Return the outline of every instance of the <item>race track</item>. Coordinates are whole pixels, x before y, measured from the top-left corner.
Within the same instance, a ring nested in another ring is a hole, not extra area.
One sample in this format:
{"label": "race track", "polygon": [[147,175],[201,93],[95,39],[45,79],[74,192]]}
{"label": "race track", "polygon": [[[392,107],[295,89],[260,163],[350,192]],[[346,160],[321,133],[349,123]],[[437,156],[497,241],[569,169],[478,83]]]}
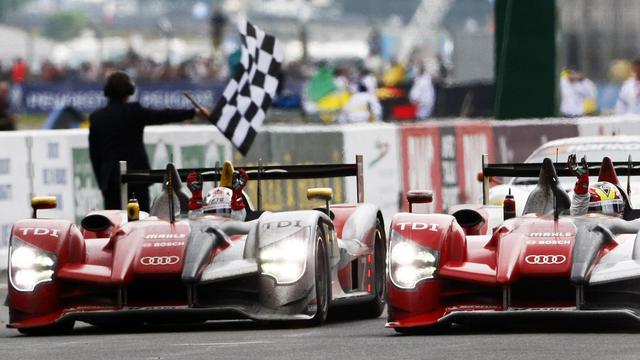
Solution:
{"label": "race track", "polygon": [[[444,334],[407,336],[397,335],[393,330],[384,328],[385,319],[339,321],[334,319],[322,327],[293,329],[261,325],[248,321],[214,322],[197,325],[163,326],[147,327],[126,331],[103,331],[82,323],[77,323],[74,332],[70,335],[47,337],[28,337],[5,327],[8,318],[7,307],[1,306],[0,359],[40,359],[55,360],[92,359],[434,359],[560,359],[565,360],[604,359],[638,359],[640,352],[640,331],[626,326],[610,326],[605,329],[564,324],[547,325],[543,328],[532,328],[506,331],[496,327],[485,329],[455,329]],[[6,288],[3,283],[0,295],[5,298]]]}

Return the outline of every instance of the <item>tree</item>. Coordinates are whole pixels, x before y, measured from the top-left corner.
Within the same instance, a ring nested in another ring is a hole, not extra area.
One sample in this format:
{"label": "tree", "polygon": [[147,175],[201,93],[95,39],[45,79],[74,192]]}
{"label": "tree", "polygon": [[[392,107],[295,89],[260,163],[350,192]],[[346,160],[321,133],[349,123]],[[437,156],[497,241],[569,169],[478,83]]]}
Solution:
{"label": "tree", "polygon": [[59,41],[63,41],[71,39],[79,35],[82,30],[89,26],[89,22],[85,15],[79,12],[73,11],[64,11],[62,12],[58,12],[47,17],[44,27],[44,33],[46,36]]}

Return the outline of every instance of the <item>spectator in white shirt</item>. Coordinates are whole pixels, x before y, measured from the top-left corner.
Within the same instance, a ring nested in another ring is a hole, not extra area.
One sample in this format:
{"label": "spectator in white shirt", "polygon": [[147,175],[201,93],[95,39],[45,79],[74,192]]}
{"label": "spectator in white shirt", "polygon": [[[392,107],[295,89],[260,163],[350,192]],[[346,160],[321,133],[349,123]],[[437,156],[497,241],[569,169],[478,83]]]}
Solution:
{"label": "spectator in white shirt", "polygon": [[633,65],[634,76],[624,82],[621,88],[615,108],[615,114],[640,114],[640,59],[637,60],[634,60]]}
{"label": "spectator in white shirt", "polygon": [[596,99],[597,91],[596,87],[593,82],[580,73],[570,69],[566,69],[562,74],[560,79],[561,101],[560,111],[563,116],[573,117],[586,115],[594,113],[597,109]]}
{"label": "spectator in white shirt", "polygon": [[417,112],[416,114],[418,119],[425,119],[431,116],[435,102],[435,91],[431,77],[427,71],[426,71],[424,66],[420,66],[412,87],[409,94],[409,100],[417,106]]}
{"label": "spectator in white shirt", "polygon": [[350,98],[348,102],[341,111],[338,117],[338,123],[352,123],[375,122],[381,118],[382,110],[381,105],[376,96],[368,91],[365,85],[359,83],[357,91]]}
{"label": "spectator in white shirt", "polygon": [[361,78],[360,83],[366,88],[367,92],[372,93],[370,94],[375,94],[376,91],[378,86],[377,84],[377,80],[374,74],[367,68],[363,68],[361,72]]}

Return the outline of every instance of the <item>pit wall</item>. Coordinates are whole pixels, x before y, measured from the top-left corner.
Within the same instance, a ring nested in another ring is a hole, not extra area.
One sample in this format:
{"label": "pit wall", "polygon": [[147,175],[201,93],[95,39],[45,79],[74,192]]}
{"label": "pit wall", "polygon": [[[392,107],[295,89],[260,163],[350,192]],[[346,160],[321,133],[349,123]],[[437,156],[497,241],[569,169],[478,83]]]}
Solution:
{"label": "pit wall", "polygon": [[[377,204],[382,210],[387,222],[398,210],[406,210],[407,205],[402,195],[407,189],[433,189],[434,201],[429,210],[440,211],[450,205],[462,202],[476,202],[481,196],[481,186],[476,177],[481,168],[481,154],[489,154],[490,162],[521,162],[536,148],[547,141],[564,137],[621,134],[640,134],[640,117],[600,117],[593,118],[496,121],[453,119],[407,124],[372,124],[329,126],[310,125],[268,126],[263,128],[247,157],[242,157],[213,126],[203,125],[148,127],[145,133],[148,154],[153,168],[163,168],[170,159],[179,167],[213,167],[215,163],[230,159],[237,165],[255,165],[260,159],[265,164],[304,164],[354,162],[356,153],[364,155],[365,201]],[[17,219],[29,217],[31,213],[29,200],[32,195],[54,195],[58,197],[58,209],[40,211],[42,217],[61,218],[79,221],[88,211],[102,207],[102,197],[95,180],[89,158],[87,129],[68,130],[0,132],[0,269],[6,268],[6,254],[11,226]],[[321,206],[306,199],[306,188],[328,185],[333,188],[335,202],[356,202],[355,178],[343,180],[339,179],[265,182],[263,189],[263,208],[274,211]],[[255,204],[256,184],[249,184],[248,191]],[[160,185],[153,185],[151,192],[152,199],[161,189]]]}

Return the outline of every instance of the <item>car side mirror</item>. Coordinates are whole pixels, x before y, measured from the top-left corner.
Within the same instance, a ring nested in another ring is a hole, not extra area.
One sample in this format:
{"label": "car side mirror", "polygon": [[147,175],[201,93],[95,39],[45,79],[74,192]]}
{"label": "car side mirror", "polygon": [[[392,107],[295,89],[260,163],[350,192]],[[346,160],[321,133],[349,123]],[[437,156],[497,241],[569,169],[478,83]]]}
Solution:
{"label": "car side mirror", "polygon": [[31,198],[31,206],[33,210],[32,214],[32,218],[37,218],[37,210],[44,209],[53,209],[57,207],[57,198],[54,196],[39,196]]}
{"label": "car side mirror", "polygon": [[333,192],[331,188],[311,188],[307,190],[307,200],[322,200],[326,202],[326,214],[330,217],[330,202],[332,199]]}
{"label": "car side mirror", "polygon": [[406,195],[407,199],[409,203],[409,212],[412,212],[413,204],[416,203],[431,203],[433,200],[433,195],[432,191],[428,190],[409,190]]}

